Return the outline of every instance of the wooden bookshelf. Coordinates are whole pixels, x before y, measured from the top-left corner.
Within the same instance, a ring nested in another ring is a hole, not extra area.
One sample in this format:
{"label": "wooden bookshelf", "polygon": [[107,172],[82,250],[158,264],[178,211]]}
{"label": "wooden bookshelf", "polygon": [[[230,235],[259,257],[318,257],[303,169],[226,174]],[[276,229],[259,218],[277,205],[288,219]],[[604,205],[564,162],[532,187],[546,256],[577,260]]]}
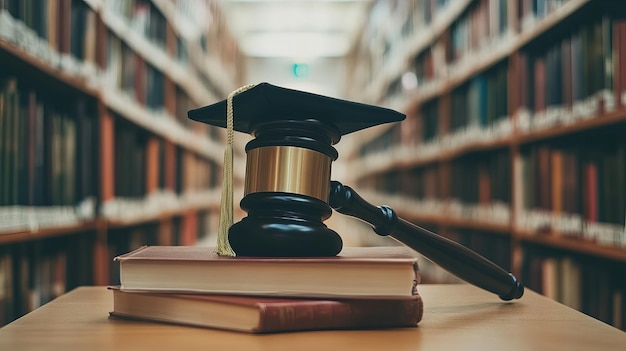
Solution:
{"label": "wooden bookshelf", "polygon": [[561,236],[557,234],[549,233],[538,234],[534,233],[517,232],[517,236],[523,241],[552,247],[565,250],[612,260],[619,262],[626,262],[626,250],[614,247],[601,245],[595,242],[575,237]]}
{"label": "wooden bookshelf", "polygon": [[17,243],[36,240],[53,237],[64,236],[82,232],[92,231],[96,230],[102,226],[101,220],[92,220],[94,221],[84,222],[77,225],[67,226],[50,227],[34,230],[20,230],[7,232],[0,234],[0,244],[6,244]]}
{"label": "wooden bookshelf", "polygon": [[[215,102],[241,84],[235,74],[242,59],[225,21],[201,23],[189,18],[179,6],[196,6],[195,10],[219,15],[220,7],[210,1],[178,3],[160,0],[107,1],[95,0],[50,0],[40,9],[39,2],[7,0],[0,2],[0,192],[0,279],[12,283],[0,285],[0,326],[79,285],[116,284],[111,257],[145,244],[192,245],[217,229],[215,214],[219,207],[223,136],[198,123],[191,123],[185,115],[188,109]],[[201,40],[223,33],[223,40],[231,49],[227,54],[202,48]],[[234,176],[243,178],[243,170]]]}
{"label": "wooden bookshelf", "polygon": [[583,133],[590,130],[622,124],[626,121],[626,109],[622,108],[618,110],[606,113],[590,119],[566,125],[561,125],[543,130],[528,132],[518,132],[517,139],[513,142],[520,145],[544,140],[548,140],[577,133]]}
{"label": "wooden bookshelf", "polygon": [[14,61],[16,65],[20,65],[23,67],[28,67],[37,71],[39,75],[44,75],[48,77],[42,79],[48,79],[54,82],[54,84],[63,84],[80,91],[87,95],[94,96],[98,95],[98,90],[89,85],[84,78],[73,75],[59,69],[51,66],[35,56],[29,53],[12,43],[0,40],[0,54],[3,59]]}
{"label": "wooden bookshelf", "polygon": [[[531,288],[624,330],[620,317],[626,310],[626,244],[624,184],[626,172],[623,141],[626,81],[626,20],[611,1],[568,0],[558,1],[530,0],[450,0],[437,2],[412,2],[412,12],[401,11],[381,1],[373,3],[363,37],[353,52],[354,75],[347,95],[364,102],[379,104],[402,110],[408,116],[404,122],[350,136],[343,154],[347,161],[344,183],[353,184],[373,203],[390,205],[404,218],[458,240],[477,251],[505,253],[497,258]],[[489,247],[483,233],[500,243]],[[599,298],[610,302],[599,307],[592,304]],[[393,58],[388,52],[401,52],[402,59]],[[381,25],[379,18],[392,18]]]}

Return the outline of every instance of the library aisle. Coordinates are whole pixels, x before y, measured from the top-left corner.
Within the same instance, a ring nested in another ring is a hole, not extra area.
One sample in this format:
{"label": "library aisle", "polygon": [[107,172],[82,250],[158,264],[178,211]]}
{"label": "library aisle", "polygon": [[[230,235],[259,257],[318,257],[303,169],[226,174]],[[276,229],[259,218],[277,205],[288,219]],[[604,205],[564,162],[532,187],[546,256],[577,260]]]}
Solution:
{"label": "library aisle", "polygon": [[[331,0],[325,1],[237,0],[0,0],[0,327],[79,286],[116,284],[120,280],[112,258],[143,245],[212,245],[218,224],[225,131],[187,119],[187,110],[221,100],[243,84],[263,82],[390,108],[406,113],[407,120],[346,135],[337,146],[340,157],[333,165],[332,178],[354,187],[369,203],[390,205],[404,219],[468,246],[518,276],[528,288],[617,328],[626,331],[626,138],[626,17],[617,0]],[[393,245],[370,232],[369,227],[334,214],[327,223],[343,236],[345,245]],[[245,136],[237,135],[235,169],[236,201],[243,191]],[[422,284],[454,281],[447,273],[422,259]]]}

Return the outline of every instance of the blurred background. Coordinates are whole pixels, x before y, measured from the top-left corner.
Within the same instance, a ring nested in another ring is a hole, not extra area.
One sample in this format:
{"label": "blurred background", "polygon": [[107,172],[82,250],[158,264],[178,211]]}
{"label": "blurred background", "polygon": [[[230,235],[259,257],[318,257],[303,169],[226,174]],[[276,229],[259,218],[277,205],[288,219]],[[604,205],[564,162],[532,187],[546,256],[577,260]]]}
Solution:
{"label": "blurred background", "polygon": [[[78,286],[118,284],[119,278],[112,258],[143,245],[214,245],[218,222],[225,131],[188,120],[187,110],[217,102],[242,85],[262,82],[395,109],[407,114],[404,122],[379,126],[347,135],[336,146],[341,157],[333,164],[332,177],[354,187],[368,202],[390,205],[403,218],[470,247],[520,277],[528,287],[619,328],[626,329],[626,106],[626,20],[618,1],[598,0],[107,0],[0,0],[0,326]],[[346,246],[399,245],[391,239],[379,237],[364,224],[335,213],[326,224],[340,233]],[[247,135],[236,135],[235,203],[242,197]],[[419,261],[423,283],[459,282],[424,258]],[[236,221],[246,214],[237,208]]]}

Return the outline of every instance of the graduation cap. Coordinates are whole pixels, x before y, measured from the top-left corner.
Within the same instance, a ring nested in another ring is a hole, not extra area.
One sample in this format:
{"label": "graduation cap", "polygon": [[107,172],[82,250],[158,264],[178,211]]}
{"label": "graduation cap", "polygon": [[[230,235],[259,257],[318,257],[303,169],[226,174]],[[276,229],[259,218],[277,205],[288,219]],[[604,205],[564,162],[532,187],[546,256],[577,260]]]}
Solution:
{"label": "graduation cap", "polygon": [[[333,212],[328,203],[332,160],[337,160],[338,154],[333,145],[340,141],[341,136],[380,124],[401,121],[406,115],[393,110],[281,87],[261,82],[233,95],[233,129],[256,137],[245,146],[247,155],[244,197],[239,206],[248,212],[248,216],[230,228],[228,236],[230,244],[237,255],[254,256],[334,256],[342,249],[341,237],[322,223]],[[189,119],[221,127],[227,127],[228,99],[214,104],[188,111]]]}
{"label": "graduation cap", "polygon": [[[234,130],[245,133],[254,134],[258,125],[266,122],[299,121],[305,122],[314,121],[320,122],[326,125],[341,136],[377,125],[404,120],[406,115],[390,109],[330,97],[302,91],[285,88],[266,83],[261,83],[236,95],[237,104],[236,111],[237,116],[234,120]],[[188,115],[190,119],[220,127],[226,127],[227,99],[214,104],[189,111]],[[333,139],[333,144],[339,141]]]}
{"label": "graduation cap", "polygon": [[522,297],[523,285],[512,275],[490,261],[461,245],[399,218],[389,206],[373,206],[366,202],[351,188],[330,180],[331,164],[339,156],[334,146],[343,135],[381,124],[401,121],[405,118],[404,114],[388,109],[275,86],[267,83],[244,87],[232,93],[227,100],[189,111],[188,116],[193,120],[250,134],[256,137],[245,146],[247,155],[244,194],[239,206],[247,212],[247,217],[229,227],[227,240],[238,256],[291,257],[334,256],[342,250],[341,237],[322,222],[332,214],[332,209],[361,219],[371,224],[378,235],[390,235],[419,252],[458,277],[498,295],[505,300]]}

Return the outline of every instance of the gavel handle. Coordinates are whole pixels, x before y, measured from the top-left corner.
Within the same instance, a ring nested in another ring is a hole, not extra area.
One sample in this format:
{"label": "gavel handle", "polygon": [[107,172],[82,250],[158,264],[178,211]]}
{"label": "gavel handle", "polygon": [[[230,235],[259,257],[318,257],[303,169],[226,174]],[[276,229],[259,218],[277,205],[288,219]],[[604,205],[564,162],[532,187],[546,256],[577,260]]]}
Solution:
{"label": "gavel handle", "polygon": [[358,218],[372,225],[375,232],[382,236],[389,235],[417,251],[452,274],[478,287],[496,294],[504,301],[521,298],[525,288],[513,275],[492,262],[473,251],[453,241],[399,218],[389,206],[375,206],[370,204],[362,198],[351,188],[336,181],[331,181],[330,192],[330,206],[338,212]]}

